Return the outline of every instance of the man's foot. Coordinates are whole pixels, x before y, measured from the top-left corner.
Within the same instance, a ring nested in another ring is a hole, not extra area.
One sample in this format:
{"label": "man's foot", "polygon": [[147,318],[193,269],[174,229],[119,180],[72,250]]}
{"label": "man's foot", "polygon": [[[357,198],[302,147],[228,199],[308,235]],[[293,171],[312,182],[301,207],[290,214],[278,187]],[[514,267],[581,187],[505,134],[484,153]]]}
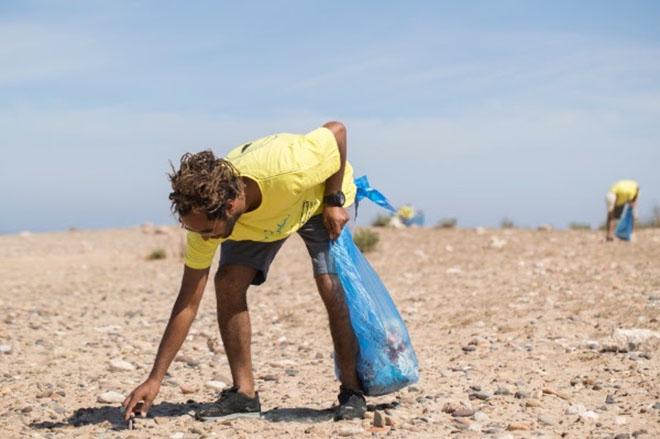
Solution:
{"label": "man's foot", "polygon": [[350,389],[341,385],[340,388],[340,392],[338,396],[339,404],[340,404],[336,411],[334,418],[335,421],[344,420],[348,420],[357,418],[362,419],[367,411],[367,406],[365,398],[362,392]]}
{"label": "man's foot", "polygon": [[238,392],[236,386],[222,391],[221,395],[217,402],[208,408],[197,411],[195,415],[196,419],[204,421],[219,420],[229,420],[239,418],[255,418],[261,416],[261,409],[258,392],[254,398],[250,398],[244,394]]}

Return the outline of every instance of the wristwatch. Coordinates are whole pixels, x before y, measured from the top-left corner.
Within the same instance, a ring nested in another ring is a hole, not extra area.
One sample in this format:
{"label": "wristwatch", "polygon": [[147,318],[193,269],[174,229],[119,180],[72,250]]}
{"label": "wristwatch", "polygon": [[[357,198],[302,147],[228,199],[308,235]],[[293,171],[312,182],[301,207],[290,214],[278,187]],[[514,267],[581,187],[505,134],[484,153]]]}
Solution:
{"label": "wristwatch", "polygon": [[326,206],[342,207],[345,202],[345,196],[342,191],[338,191],[335,193],[329,194],[324,196],[323,201]]}

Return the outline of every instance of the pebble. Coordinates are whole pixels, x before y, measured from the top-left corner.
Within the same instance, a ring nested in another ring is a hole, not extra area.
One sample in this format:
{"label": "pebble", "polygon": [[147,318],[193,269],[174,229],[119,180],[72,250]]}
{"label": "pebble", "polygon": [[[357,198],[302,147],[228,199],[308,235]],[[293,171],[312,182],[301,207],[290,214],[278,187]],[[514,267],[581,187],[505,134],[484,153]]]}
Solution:
{"label": "pebble", "polygon": [[360,434],[364,432],[363,428],[357,427],[344,427],[337,432],[338,435],[342,437],[347,437]]}
{"label": "pebble", "polygon": [[473,419],[478,422],[483,423],[487,422],[489,420],[489,416],[485,413],[480,411],[478,411],[473,415]]}
{"label": "pebble", "polygon": [[463,346],[461,349],[465,352],[472,352],[476,350],[476,347],[473,345],[469,345],[467,346]]}
{"label": "pebble", "polygon": [[612,394],[608,394],[606,397],[606,401],[605,399],[606,404],[615,404],[616,402]]}
{"label": "pebble", "polygon": [[12,351],[12,346],[10,345],[9,345],[4,344],[0,345],[0,353],[3,354],[10,354]]}
{"label": "pebble", "polygon": [[498,387],[494,393],[496,395],[502,395],[506,396],[507,395],[511,395],[511,391],[509,389],[502,387],[499,388]]}
{"label": "pebble", "polygon": [[630,435],[626,433],[620,433],[616,435],[615,434],[614,439],[629,439],[630,437]]}
{"label": "pebble", "polygon": [[581,404],[575,404],[570,406],[566,409],[565,414],[572,415],[580,415],[585,412],[586,412],[586,408]]}
{"label": "pebble", "polygon": [[477,391],[475,392],[474,392],[469,395],[469,399],[477,399],[486,401],[487,400],[491,398],[493,396],[489,393],[484,391]]}
{"label": "pebble", "polygon": [[525,406],[528,407],[539,407],[541,406],[541,402],[538,400],[534,399],[530,399],[525,402]]}
{"label": "pebble", "polygon": [[98,396],[97,402],[102,403],[114,404],[115,403],[121,403],[125,400],[125,396],[117,392],[113,391],[107,391]]}
{"label": "pebble", "polygon": [[600,417],[599,416],[596,412],[589,410],[580,414],[581,418],[594,421],[598,419]]}
{"label": "pebble", "polygon": [[540,423],[546,425],[553,426],[557,423],[555,419],[550,416],[542,414],[540,414],[537,418]]}
{"label": "pebble", "polygon": [[627,418],[624,416],[617,416],[616,418],[615,416],[614,423],[617,425],[623,425],[627,424]]}
{"label": "pebble", "polygon": [[181,384],[180,386],[180,390],[182,394],[189,394],[194,393],[196,392],[196,388],[190,385],[185,384]]}
{"label": "pebble", "polygon": [[469,417],[474,415],[476,411],[470,408],[458,408],[452,412],[452,416],[457,417]]}
{"label": "pebble", "polygon": [[380,411],[375,411],[374,413],[373,426],[381,428],[386,426],[384,425],[386,425],[384,417]]}
{"label": "pebble", "polygon": [[653,409],[660,410],[660,402],[656,402],[653,406]]}
{"label": "pebble", "polygon": [[222,390],[227,386],[225,382],[212,380],[205,383],[205,387],[215,390]]}
{"label": "pebble", "polygon": [[183,439],[185,435],[184,434],[183,432],[175,432],[169,436],[170,438],[171,439]]}
{"label": "pebble", "polygon": [[110,360],[110,370],[113,371],[131,371],[136,369],[136,367],[132,364],[128,362],[118,358],[117,358]]}
{"label": "pebble", "polygon": [[524,431],[529,430],[529,426],[525,424],[521,423],[510,423],[507,427],[508,432],[509,431]]}
{"label": "pebble", "polygon": [[529,392],[523,391],[516,391],[514,395],[515,398],[520,399],[524,399],[529,397]]}
{"label": "pebble", "polygon": [[571,399],[569,395],[563,392],[556,390],[555,389],[546,387],[547,388],[543,388],[543,393],[545,394],[554,395],[562,399],[566,400]]}

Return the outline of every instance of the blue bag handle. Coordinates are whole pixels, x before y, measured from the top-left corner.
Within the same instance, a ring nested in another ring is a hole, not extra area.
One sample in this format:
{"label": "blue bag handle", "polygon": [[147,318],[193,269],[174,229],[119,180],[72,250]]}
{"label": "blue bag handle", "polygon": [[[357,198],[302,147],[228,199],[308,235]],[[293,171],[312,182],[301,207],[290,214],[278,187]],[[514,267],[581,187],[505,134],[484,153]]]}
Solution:
{"label": "blue bag handle", "polygon": [[356,206],[355,210],[356,210],[355,214],[357,219],[357,213],[360,200],[366,198],[378,205],[396,214],[396,209],[392,206],[385,196],[379,191],[371,186],[366,175],[354,179],[354,182],[356,186],[357,190],[355,202]]}

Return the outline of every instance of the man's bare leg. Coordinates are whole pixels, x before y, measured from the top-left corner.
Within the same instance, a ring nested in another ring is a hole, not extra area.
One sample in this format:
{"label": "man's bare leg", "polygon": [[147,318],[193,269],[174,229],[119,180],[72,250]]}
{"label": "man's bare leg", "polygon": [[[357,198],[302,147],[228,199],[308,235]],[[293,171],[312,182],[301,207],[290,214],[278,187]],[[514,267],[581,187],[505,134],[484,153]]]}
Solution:
{"label": "man's bare leg", "polygon": [[351,326],[348,310],[345,302],[344,295],[340,282],[336,276],[327,274],[315,276],[317,287],[326,308],[328,314],[331,333],[340,373],[340,381],[346,387],[360,392],[361,388],[357,374],[356,366],[357,348],[357,342]]}
{"label": "man's bare leg", "polygon": [[255,397],[255,388],[251,356],[251,326],[246,297],[247,290],[256,272],[253,268],[237,265],[232,265],[220,268],[215,277],[215,283],[217,303],[217,315],[220,332],[230,367],[234,385],[238,388],[239,392],[251,397]]}

